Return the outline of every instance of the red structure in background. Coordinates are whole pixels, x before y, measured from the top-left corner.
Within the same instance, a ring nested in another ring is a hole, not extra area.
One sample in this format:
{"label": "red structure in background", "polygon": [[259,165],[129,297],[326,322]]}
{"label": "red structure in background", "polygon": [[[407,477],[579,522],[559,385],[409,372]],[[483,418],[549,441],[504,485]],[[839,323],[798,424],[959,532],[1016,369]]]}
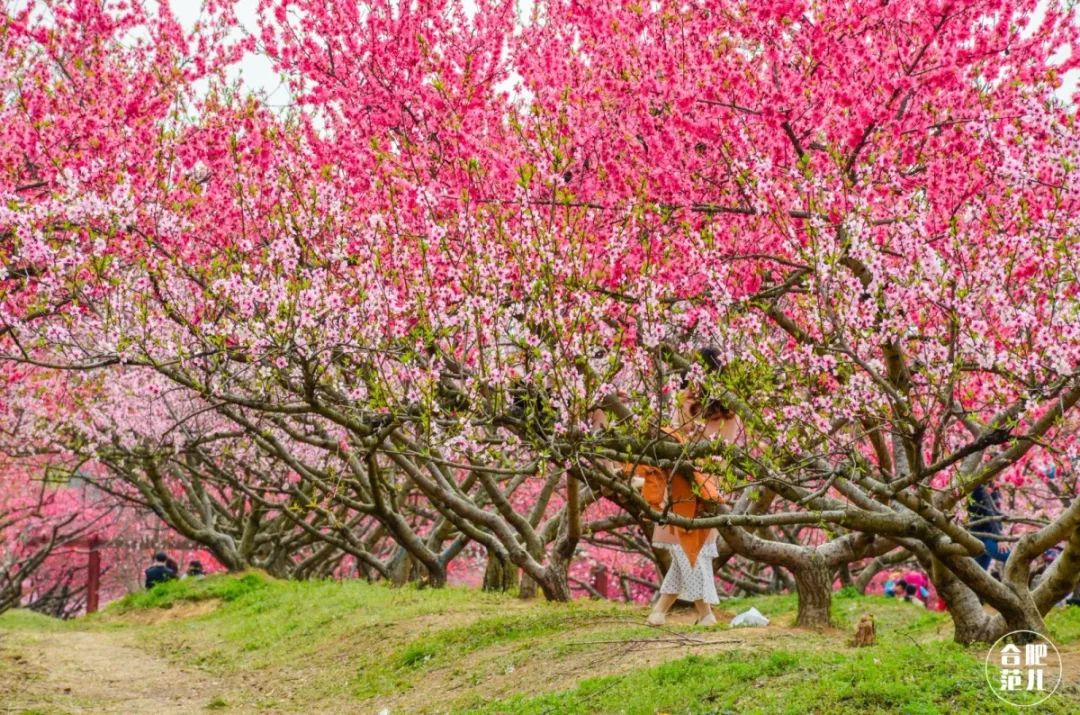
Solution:
{"label": "red structure in background", "polygon": [[604,598],[610,598],[609,589],[609,577],[607,567],[602,564],[598,564],[592,568],[593,586],[594,590]]}
{"label": "red structure in background", "polygon": [[108,601],[133,588],[142,588],[142,571],[150,563],[150,555],[157,550],[164,550],[174,555],[182,565],[192,559],[199,559],[210,573],[221,568],[213,556],[193,543],[176,536],[162,533],[156,538],[109,537],[98,534],[82,536],[66,542],[51,558],[68,565],[83,563],[81,558],[85,555],[85,613],[93,613],[101,609],[103,596]]}
{"label": "red structure in background", "polygon": [[86,613],[94,613],[99,609],[100,603],[101,581],[102,572],[101,551],[102,546],[116,545],[117,541],[123,542],[125,540],[104,541],[97,536],[91,536],[78,539],[69,543],[68,546],[78,549],[86,549],[87,556],[86,593]]}
{"label": "red structure in background", "polygon": [[99,604],[101,565],[99,546],[99,540],[95,537],[91,537],[88,544],[89,548],[88,558],[87,579],[86,612],[93,613],[98,610]]}

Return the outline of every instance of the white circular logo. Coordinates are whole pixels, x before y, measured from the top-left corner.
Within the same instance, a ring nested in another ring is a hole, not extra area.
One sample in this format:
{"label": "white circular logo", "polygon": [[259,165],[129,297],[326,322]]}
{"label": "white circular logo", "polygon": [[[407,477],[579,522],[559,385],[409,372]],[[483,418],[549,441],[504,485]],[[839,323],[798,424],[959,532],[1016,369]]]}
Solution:
{"label": "white circular logo", "polygon": [[1004,702],[1015,707],[1033,707],[1046,701],[1059,688],[1062,677],[1062,661],[1057,648],[1048,638],[1034,631],[1021,630],[1008,633],[997,640],[988,653],[985,662],[985,675],[991,691]]}

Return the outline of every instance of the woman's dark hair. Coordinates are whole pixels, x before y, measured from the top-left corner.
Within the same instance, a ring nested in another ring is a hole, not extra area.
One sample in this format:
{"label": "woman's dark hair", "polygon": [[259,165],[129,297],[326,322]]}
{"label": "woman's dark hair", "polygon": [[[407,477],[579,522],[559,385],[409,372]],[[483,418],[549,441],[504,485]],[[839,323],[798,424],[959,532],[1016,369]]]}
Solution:
{"label": "woman's dark hair", "polygon": [[[683,389],[691,389],[691,394],[698,404],[691,408],[691,414],[696,418],[699,414],[708,420],[718,418],[729,419],[735,416],[735,412],[725,403],[721,399],[709,396],[705,391],[702,385],[691,386],[688,373],[683,375]],[[724,366],[719,350],[712,346],[707,346],[698,350],[697,360],[704,366],[706,376],[722,373]]]}
{"label": "woman's dark hair", "polygon": [[721,372],[724,366],[718,349],[712,346],[707,346],[699,350],[699,358],[706,368],[706,373],[716,373]]}

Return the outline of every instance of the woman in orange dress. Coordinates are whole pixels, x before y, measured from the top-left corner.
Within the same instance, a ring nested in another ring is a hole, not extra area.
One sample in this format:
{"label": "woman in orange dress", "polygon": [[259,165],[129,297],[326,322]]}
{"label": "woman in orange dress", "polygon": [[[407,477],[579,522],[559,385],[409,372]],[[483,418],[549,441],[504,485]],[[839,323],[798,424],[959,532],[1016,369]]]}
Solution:
{"label": "woman in orange dress", "polygon": [[[693,601],[698,615],[697,625],[713,625],[717,622],[710,606],[719,602],[711,562],[718,554],[716,545],[717,533],[715,529],[689,529],[665,524],[654,527],[653,546],[671,551],[671,564],[660,588],[660,595],[647,621],[651,625],[662,625],[675,600]],[[633,485],[642,490],[642,495],[654,510],[661,511],[666,507],[679,516],[692,519],[697,516],[704,501],[720,501],[722,497],[718,477],[694,471],[693,484],[685,475],[650,466],[633,467]],[[719,401],[704,399],[694,390],[685,390],[679,395],[675,428],[667,432],[681,443],[721,438],[730,444],[741,436],[742,426],[737,416]]]}

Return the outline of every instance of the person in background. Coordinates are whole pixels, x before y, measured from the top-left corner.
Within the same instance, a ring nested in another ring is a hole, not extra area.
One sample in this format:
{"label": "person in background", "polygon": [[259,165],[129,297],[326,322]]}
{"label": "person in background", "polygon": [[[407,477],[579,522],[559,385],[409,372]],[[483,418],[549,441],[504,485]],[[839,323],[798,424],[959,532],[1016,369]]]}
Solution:
{"label": "person in background", "polygon": [[924,601],[918,598],[917,593],[917,587],[913,584],[906,584],[903,599],[905,601],[924,608],[927,606]]}
{"label": "person in background", "polygon": [[185,578],[190,578],[199,579],[204,578],[206,574],[200,561],[196,560],[193,560],[189,562]]}
{"label": "person in background", "polygon": [[1009,551],[1001,548],[999,539],[1003,533],[1000,506],[1000,494],[996,488],[992,490],[986,485],[980,484],[971,493],[968,506],[969,530],[984,544],[984,552],[975,560],[984,570],[988,570],[993,560],[1005,562],[1009,555]]}
{"label": "person in background", "polygon": [[929,579],[923,571],[914,570],[910,570],[904,576],[904,581],[908,584],[912,585],[916,588],[918,596],[925,604],[928,600],[930,593],[929,587],[930,585]]}
{"label": "person in background", "polygon": [[898,584],[901,580],[901,573],[898,571],[894,571],[889,576],[884,585],[884,595],[891,598],[894,597],[902,596],[902,590],[898,591]]}
{"label": "person in background", "polygon": [[149,589],[160,583],[177,579],[177,572],[174,568],[170,568],[168,564],[169,558],[165,553],[160,551],[154,554],[154,563],[146,569],[144,573],[145,579],[145,587]]}

